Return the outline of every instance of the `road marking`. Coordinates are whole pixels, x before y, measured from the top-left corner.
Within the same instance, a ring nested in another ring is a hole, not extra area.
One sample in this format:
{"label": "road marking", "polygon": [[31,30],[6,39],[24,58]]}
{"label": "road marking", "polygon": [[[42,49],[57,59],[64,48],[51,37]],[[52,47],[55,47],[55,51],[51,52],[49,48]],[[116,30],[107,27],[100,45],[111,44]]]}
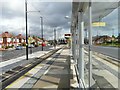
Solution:
{"label": "road marking", "polygon": [[[42,69],[43,66],[48,65],[45,63],[50,62],[48,61],[52,58],[51,57],[46,60],[42,62],[33,68],[22,76],[12,83],[6,87],[6,89],[11,88],[20,88],[33,76]],[[61,51],[60,49],[58,52]],[[57,52],[56,51],[56,53],[57,53]]]}
{"label": "road marking", "polygon": [[[25,55],[14,59],[13,59],[2,62],[0,62],[0,68],[2,68],[8,65],[13,64],[20,61],[25,60],[26,55],[25,57]],[[31,55],[29,55],[29,58],[33,58],[37,56],[40,57],[45,53],[46,53],[46,51],[37,51],[39,52],[36,52]],[[50,51],[47,51],[47,53],[48,52]],[[36,56],[36,54],[37,54],[37,55]]]}

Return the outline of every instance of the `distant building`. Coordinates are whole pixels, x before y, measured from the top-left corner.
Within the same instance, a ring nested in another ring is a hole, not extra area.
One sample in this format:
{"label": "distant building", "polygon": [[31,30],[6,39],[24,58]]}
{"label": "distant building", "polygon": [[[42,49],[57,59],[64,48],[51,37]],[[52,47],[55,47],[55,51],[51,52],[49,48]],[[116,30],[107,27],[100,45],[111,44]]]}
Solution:
{"label": "distant building", "polygon": [[35,42],[34,38],[31,36],[29,36],[28,39],[28,45],[34,44]]}
{"label": "distant building", "polygon": [[0,47],[4,46],[2,47],[6,48],[7,46],[11,46],[13,43],[11,37],[12,39],[13,35],[6,31],[7,32],[5,32],[1,34],[0,35]]}
{"label": "distant building", "polygon": [[2,48],[3,40],[2,35],[0,35],[0,48]]}
{"label": "distant building", "polygon": [[39,38],[34,36],[33,38],[35,41],[35,45],[38,45],[42,43],[42,40]]}
{"label": "distant building", "polygon": [[116,39],[109,36],[105,35],[103,36],[99,36],[93,37],[93,44],[100,44],[108,42],[112,42],[111,41]]}
{"label": "distant building", "polygon": [[14,39],[14,44],[17,46],[23,44],[21,43],[25,43],[25,37],[21,34],[17,35]]}

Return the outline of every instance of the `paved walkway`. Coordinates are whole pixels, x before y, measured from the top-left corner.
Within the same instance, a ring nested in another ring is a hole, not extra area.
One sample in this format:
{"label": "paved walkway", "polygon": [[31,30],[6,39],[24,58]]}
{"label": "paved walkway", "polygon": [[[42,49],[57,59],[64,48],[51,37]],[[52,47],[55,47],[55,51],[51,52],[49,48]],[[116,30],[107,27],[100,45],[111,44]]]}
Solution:
{"label": "paved walkway", "polygon": [[1,74],[15,67],[20,65],[24,65],[33,61],[34,58],[40,57],[45,54],[51,51],[39,51],[31,54],[29,54],[28,58],[29,56],[29,60],[26,60],[26,56],[25,55],[17,58],[6,61],[2,62],[0,62],[0,74]]}
{"label": "paved walkway", "polygon": [[[79,87],[76,76],[76,72],[74,67],[75,65],[74,60],[73,62],[70,56],[70,52],[69,49],[62,49],[58,51],[53,55],[45,60],[22,76],[6,88],[22,88],[20,89],[27,88],[38,88],[44,90],[49,90],[47,89],[54,90],[58,90],[65,89],[70,90],[70,88],[74,90],[74,89],[79,88]],[[117,77],[116,70],[118,70],[115,65],[112,64],[101,59],[94,55],[95,56],[93,56],[95,60],[93,60],[93,84],[92,88],[97,88],[98,86],[101,88],[107,88],[105,87],[112,88],[118,88],[118,79],[115,77]],[[88,57],[89,56],[85,55],[85,80],[86,86],[84,87],[88,88],[88,63]],[[109,67],[108,66],[108,65],[111,66],[111,68]],[[107,65],[105,65],[106,63]],[[94,80],[95,78],[95,82]]]}
{"label": "paved walkway", "polygon": [[[53,90],[54,89],[60,90],[64,88],[64,89],[68,89],[69,90],[71,87],[72,84],[72,89],[74,87],[76,82],[78,81],[72,79],[76,77],[77,76],[73,75],[73,72],[74,72],[75,75],[75,71],[76,70],[71,70],[70,63],[70,56],[69,49],[62,49],[58,51],[53,55],[47,59],[42,62],[38,65],[29,71],[24,75],[18,79],[6,88],[22,88],[20,89],[27,88],[38,88],[44,90],[49,89]],[[74,71],[72,72],[70,71]]]}
{"label": "paved walkway", "polygon": [[[26,60],[26,55],[16,58],[5,61],[4,62],[0,62],[0,74],[1,74],[17,66],[25,64],[32,62],[33,59],[36,58],[40,57],[54,49],[51,48],[50,51],[39,51],[28,55],[29,59],[30,60]],[[55,49],[62,47],[60,46]]]}
{"label": "paved walkway", "polygon": [[54,57],[56,58],[54,59],[52,64],[50,63],[46,63],[49,65],[50,65],[46,72],[44,74],[37,82],[33,87],[34,88],[48,88],[46,89],[51,88],[59,89],[64,88],[70,88],[70,57],[68,51],[69,53],[68,49],[65,49],[60,52],[56,54],[58,55]]}

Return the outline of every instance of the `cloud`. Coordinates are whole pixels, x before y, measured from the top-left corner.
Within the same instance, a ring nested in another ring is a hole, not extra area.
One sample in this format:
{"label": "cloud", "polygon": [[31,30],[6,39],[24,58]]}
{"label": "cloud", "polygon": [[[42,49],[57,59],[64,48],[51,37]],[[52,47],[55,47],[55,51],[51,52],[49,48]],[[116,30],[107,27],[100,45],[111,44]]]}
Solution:
{"label": "cloud", "polygon": [[108,35],[112,36],[113,32],[114,29],[114,35],[117,36],[118,34],[118,9],[115,9],[114,11],[102,19],[101,21],[106,23],[106,26],[104,27],[94,27],[93,30],[93,35],[96,35],[97,33],[98,30],[98,34],[103,35]]}
{"label": "cloud", "polygon": [[63,18],[67,15],[70,15],[71,17],[71,3],[61,3],[53,2],[55,3],[52,2],[50,3],[42,3],[42,5],[40,4],[38,5],[37,3],[36,8],[40,8],[40,12],[41,10],[40,14],[36,13],[39,14],[35,16],[38,17],[36,19],[33,17],[36,17],[32,14],[28,14],[31,16],[28,16],[32,19],[30,21],[37,24],[37,23],[41,22],[39,20],[39,16],[42,16],[44,20],[44,25],[50,26],[53,27],[61,26],[65,25],[68,21],[64,19],[66,18]]}
{"label": "cloud", "polygon": [[[40,16],[44,17],[43,18],[44,24],[44,37],[49,38],[53,36],[53,29],[56,28],[57,28],[59,33],[59,29],[63,29],[62,30],[61,34],[64,35],[64,33],[68,33],[69,31],[70,25],[67,23],[71,20],[67,20],[64,18],[67,14],[67,16],[71,16],[71,3],[69,2],[38,2],[31,2],[28,0],[28,11],[36,11],[40,10],[40,13],[36,12],[33,13],[31,12],[28,13],[28,33],[30,30],[31,35],[36,35],[40,36],[41,35],[40,22]],[[25,35],[25,5],[24,0],[15,0],[13,1],[9,0],[5,0],[0,7],[1,10],[2,8],[2,15],[1,13],[2,18],[0,18],[1,21],[3,21],[3,23],[0,23],[0,27],[2,27],[2,31],[0,31],[0,33],[4,31],[8,31],[17,34],[21,33]],[[63,30],[65,29],[66,31]]]}
{"label": "cloud", "polygon": [[1,15],[2,13],[2,18],[8,19],[12,19],[16,17],[24,17],[24,13],[25,9],[24,8],[24,4],[22,0],[21,1],[17,0],[11,0],[13,1],[9,0],[6,0],[1,2],[1,7],[0,7],[2,11]]}

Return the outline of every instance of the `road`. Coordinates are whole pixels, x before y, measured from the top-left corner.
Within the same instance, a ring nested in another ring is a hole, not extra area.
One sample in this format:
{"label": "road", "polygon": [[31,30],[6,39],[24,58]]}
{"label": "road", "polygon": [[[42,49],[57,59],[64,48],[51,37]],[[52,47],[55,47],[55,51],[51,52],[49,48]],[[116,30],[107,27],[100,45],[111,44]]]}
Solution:
{"label": "road", "polygon": [[[92,51],[95,51],[106,55],[117,59],[120,60],[120,54],[119,56],[120,48],[113,47],[109,47],[99,46],[94,46],[92,45],[91,47]],[[84,47],[89,47],[87,45]]]}
{"label": "road", "polygon": [[[2,56],[1,54],[2,58],[2,61],[6,61],[7,60],[16,58],[22,56],[26,54],[26,49],[24,48],[21,50],[8,50],[2,51]],[[32,48],[32,52],[33,52],[41,51],[41,45],[40,47],[36,47]],[[44,51],[46,51],[50,50],[50,47],[52,46],[46,46],[45,48],[44,46]],[[28,50],[30,55],[30,48]]]}

